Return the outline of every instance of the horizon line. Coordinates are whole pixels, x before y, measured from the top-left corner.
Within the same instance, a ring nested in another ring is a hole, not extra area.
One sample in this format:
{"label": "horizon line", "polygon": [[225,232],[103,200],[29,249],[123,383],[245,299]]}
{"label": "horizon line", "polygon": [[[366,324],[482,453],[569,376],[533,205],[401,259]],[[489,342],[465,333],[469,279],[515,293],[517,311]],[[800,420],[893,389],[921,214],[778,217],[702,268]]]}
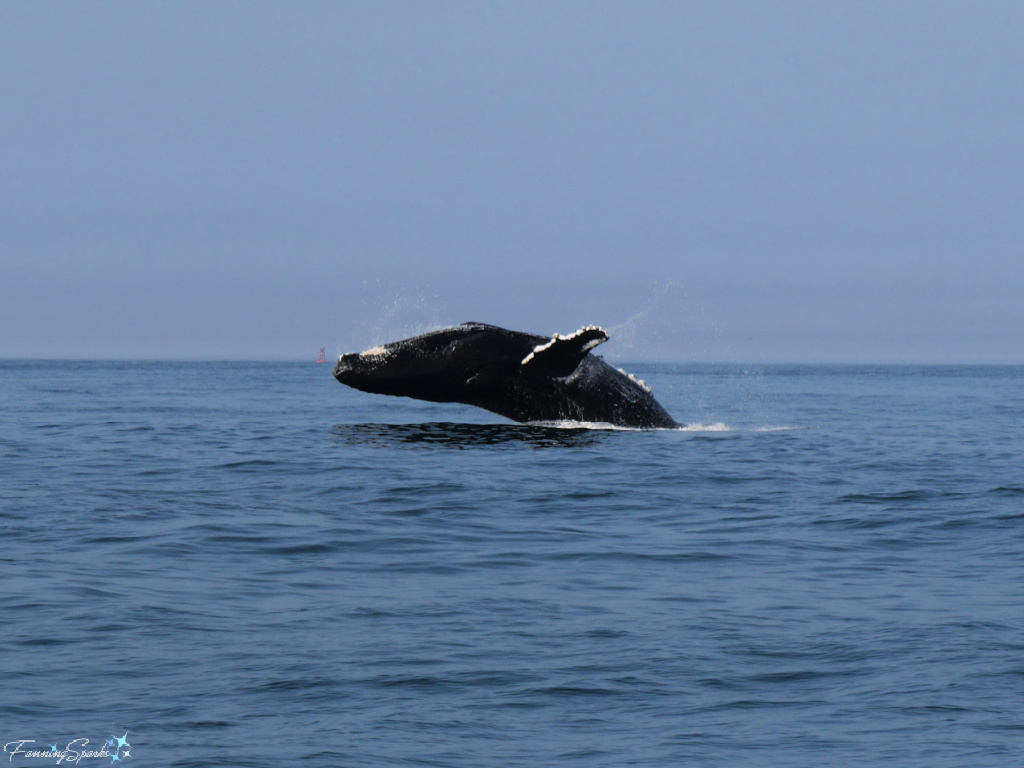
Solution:
{"label": "horizon line", "polygon": [[[665,359],[647,360],[625,357],[608,358],[610,362],[638,365],[746,366],[779,366],[898,367],[1024,367],[1024,362],[941,360],[920,361],[864,360],[761,360],[677,360]],[[103,356],[64,357],[0,355],[0,363],[18,362],[59,363],[267,363],[323,365],[330,365],[335,361],[330,358],[325,362],[318,362],[314,359],[291,357],[221,357],[199,356],[137,357]]]}

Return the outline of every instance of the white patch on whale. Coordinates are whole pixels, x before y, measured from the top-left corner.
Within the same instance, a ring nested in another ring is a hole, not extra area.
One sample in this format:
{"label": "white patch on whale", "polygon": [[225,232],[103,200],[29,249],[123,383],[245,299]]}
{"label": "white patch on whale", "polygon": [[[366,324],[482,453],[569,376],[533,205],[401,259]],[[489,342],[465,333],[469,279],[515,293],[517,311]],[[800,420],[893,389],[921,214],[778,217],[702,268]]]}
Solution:
{"label": "white patch on whale", "polygon": [[383,355],[387,353],[387,349],[383,346],[379,346],[360,352],[360,357],[369,357]]}
{"label": "white patch on whale", "polygon": [[638,379],[635,374],[627,373],[623,368],[617,368],[618,372],[622,374],[628,378],[628,379],[637,384],[648,393],[652,393],[652,389],[642,380]]}
{"label": "white patch on whale", "polygon": [[[543,344],[535,346],[533,350],[521,361],[521,365],[527,364],[536,354],[544,351],[559,341],[569,341],[586,332],[597,330],[603,332],[607,337],[607,332],[599,326],[589,325],[581,328],[567,336],[561,336],[557,333],[554,333],[549,341]],[[583,351],[588,351],[602,343],[608,339],[595,339],[583,346]]]}

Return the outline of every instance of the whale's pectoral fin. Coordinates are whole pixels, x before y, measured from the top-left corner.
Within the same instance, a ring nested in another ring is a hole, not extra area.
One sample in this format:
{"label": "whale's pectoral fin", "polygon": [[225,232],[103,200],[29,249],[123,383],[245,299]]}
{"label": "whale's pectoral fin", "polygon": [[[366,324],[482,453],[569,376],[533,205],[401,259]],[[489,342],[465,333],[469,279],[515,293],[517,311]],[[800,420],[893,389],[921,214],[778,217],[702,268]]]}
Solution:
{"label": "whale's pectoral fin", "polygon": [[567,336],[554,335],[548,342],[537,346],[523,359],[522,366],[529,370],[543,375],[560,376],[567,376],[576,370],[582,360],[592,349],[610,338],[609,334],[602,328],[595,326],[587,326]]}

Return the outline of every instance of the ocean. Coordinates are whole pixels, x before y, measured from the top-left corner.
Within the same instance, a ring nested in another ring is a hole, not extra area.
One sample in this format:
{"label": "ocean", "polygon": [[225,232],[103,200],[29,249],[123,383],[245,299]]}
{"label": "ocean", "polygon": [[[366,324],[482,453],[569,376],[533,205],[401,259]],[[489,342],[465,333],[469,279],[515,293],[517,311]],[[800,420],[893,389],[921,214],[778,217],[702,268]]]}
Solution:
{"label": "ocean", "polygon": [[1024,766],[1024,367],[630,365],[685,430],[641,431],[515,424],[474,408],[362,394],[335,383],[328,364],[4,361],[0,363],[0,740],[14,765],[267,766],[887,766]]}

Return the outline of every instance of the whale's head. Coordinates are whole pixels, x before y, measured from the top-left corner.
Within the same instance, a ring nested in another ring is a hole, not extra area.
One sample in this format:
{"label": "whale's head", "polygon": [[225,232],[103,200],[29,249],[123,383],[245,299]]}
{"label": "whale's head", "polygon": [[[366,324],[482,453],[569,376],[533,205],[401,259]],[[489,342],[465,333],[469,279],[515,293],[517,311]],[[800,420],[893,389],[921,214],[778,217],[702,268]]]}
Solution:
{"label": "whale's head", "polygon": [[495,333],[503,330],[475,323],[469,323],[382,345],[361,352],[341,355],[333,371],[334,377],[341,383],[366,392],[411,397],[438,402],[463,401],[472,390],[479,387],[493,374],[505,368],[514,369],[522,358],[523,342],[518,342],[509,332]]}

